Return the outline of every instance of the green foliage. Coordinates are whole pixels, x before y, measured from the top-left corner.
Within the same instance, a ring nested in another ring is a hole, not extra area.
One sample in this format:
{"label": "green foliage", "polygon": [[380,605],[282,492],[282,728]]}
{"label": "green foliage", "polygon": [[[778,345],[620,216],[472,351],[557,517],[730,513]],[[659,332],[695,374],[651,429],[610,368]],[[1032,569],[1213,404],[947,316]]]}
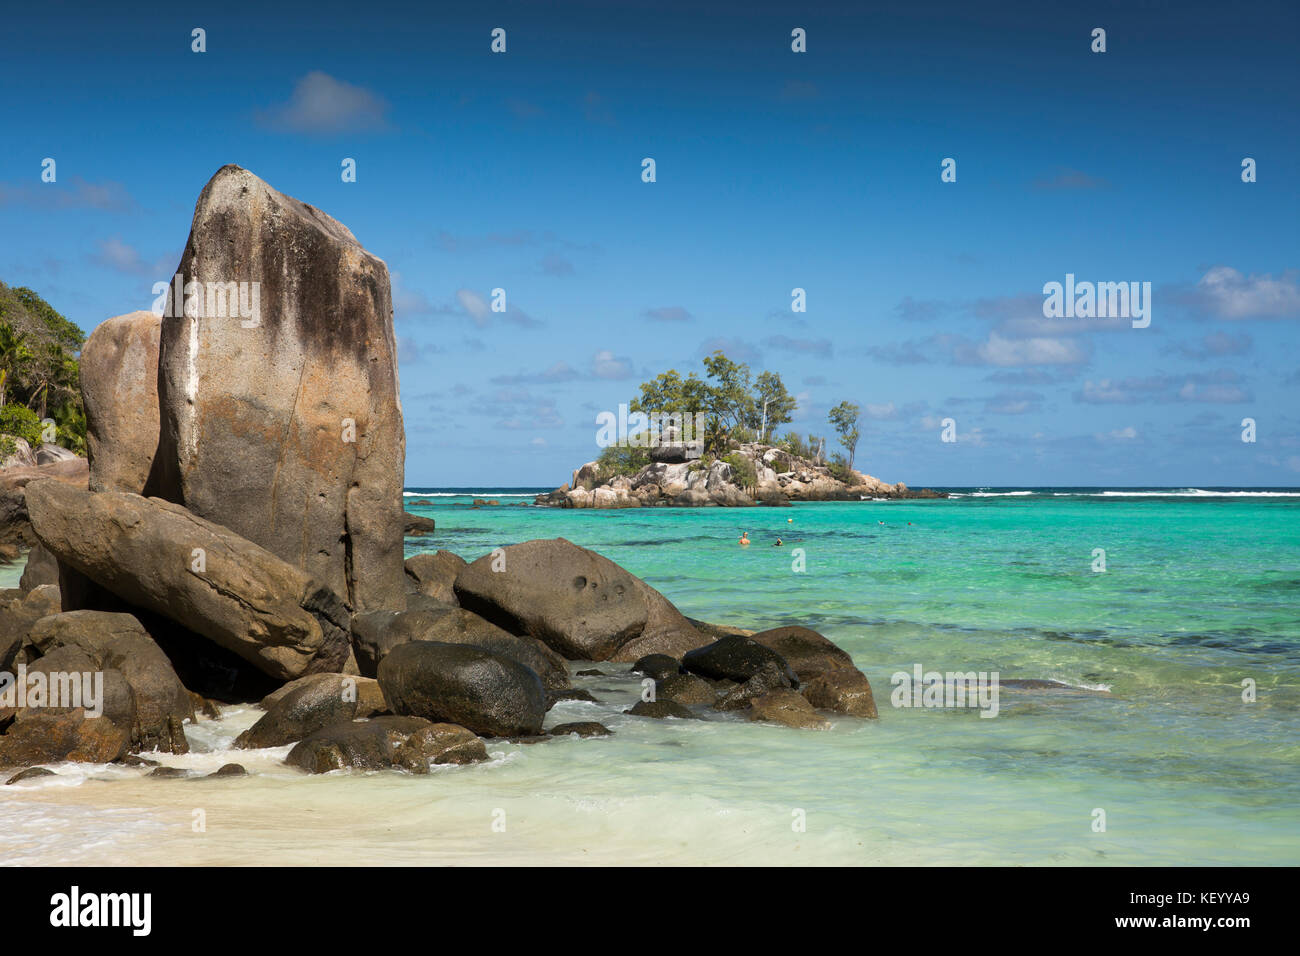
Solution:
{"label": "green foliage", "polygon": [[846,462],[843,456],[837,453],[830,460],[827,464],[827,469],[832,477],[847,484],[853,484],[854,480],[853,471],[850,464]]}
{"label": "green foliage", "polygon": [[753,461],[747,456],[738,452],[732,452],[721,459],[731,467],[734,479],[744,490],[754,490],[757,485],[757,473]]}
{"label": "green foliage", "polygon": [[861,408],[856,403],[843,401],[829,412],[829,422],[835,429],[840,438],[841,443],[849,454],[847,467],[852,470],[856,448],[860,435],[857,425]]}
{"label": "green foliage", "polygon": [[12,436],[0,434],[0,461],[5,460],[16,451],[17,446],[15,438]]}
{"label": "green foliage", "polygon": [[622,476],[631,477],[651,462],[647,449],[616,446],[605,447],[597,460],[597,482],[603,483],[615,477]]}
{"label": "green foliage", "polygon": [[793,413],[797,407],[797,400],[789,394],[778,373],[765,371],[757,377],[746,423],[752,428],[760,441],[766,442],[778,427],[791,421]]}
{"label": "green foliage", "polygon": [[769,441],[776,428],[790,421],[797,404],[784,385],[778,373],[766,371],[754,379],[747,364],[734,362],[719,349],[703,359],[705,377],[692,372],[683,378],[676,370],[670,370],[641,385],[639,394],[630,404],[630,411],[701,413],[705,416],[703,436],[706,450],[716,454],[727,451],[734,442]]}
{"label": "green foliage", "polygon": [[42,430],[41,420],[36,414],[25,406],[14,403],[9,403],[0,409],[0,433],[23,439],[34,448],[41,444]]}
{"label": "green foliage", "polygon": [[81,329],[59,313],[34,291],[24,287],[11,287],[0,282],[0,408],[27,406],[39,421],[49,416],[57,422],[56,437],[58,443],[78,453],[85,453],[85,423],[80,394],[78,353],[86,337]]}

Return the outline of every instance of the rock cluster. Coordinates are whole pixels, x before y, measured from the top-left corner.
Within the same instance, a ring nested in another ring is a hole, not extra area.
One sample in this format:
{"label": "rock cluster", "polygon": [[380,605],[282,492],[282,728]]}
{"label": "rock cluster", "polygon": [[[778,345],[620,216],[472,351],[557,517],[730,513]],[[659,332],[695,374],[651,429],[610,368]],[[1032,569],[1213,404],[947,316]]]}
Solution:
{"label": "rock cluster", "polygon": [[[82,363],[90,462],[32,459],[0,480],[0,523],[33,549],[19,590],[0,592],[0,671],[21,673],[22,687],[0,692],[0,768],[74,760],[151,765],[139,752],[187,753],[186,723],[222,714],[216,701],[259,701],[265,714],[236,740],[236,748],[290,747],[286,763],[310,772],[394,768],[415,772],[488,759],[484,739],[543,740],[546,713],[559,700],[595,700],[570,682],[569,661],[621,661],[651,675],[659,694],[630,711],[648,717],[699,717],[700,708],[808,727],[826,723],[817,711],[875,717],[869,685],[845,653],[811,630],[786,628],[756,634],[687,620],[663,595],[607,558],[562,539],[525,541],[468,562],[445,549],[403,560],[404,534],[435,533],[433,520],[404,514],[401,501],[404,448],[387,269],[337,221],[229,165],[203,191],[164,315],[133,313],[105,321],[87,341]],[[696,503],[753,503],[735,486],[725,461],[698,471],[670,447],[649,468],[655,497]],[[589,720],[554,726],[555,736],[604,737],[609,729]],[[51,698],[45,691],[85,676],[95,691]],[[650,486],[585,489],[603,500]],[[187,776],[174,768],[156,767],[154,776]]]}
{"label": "rock cluster", "polygon": [[742,479],[730,462],[723,460],[687,459],[684,448],[671,444],[650,449],[651,462],[632,475],[616,475],[603,479],[598,461],[589,462],[574,471],[570,483],[535,499],[536,504],[556,507],[609,509],[662,506],[685,507],[711,506],[746,507],[758,504],[783,506],[793,501],[859,500],[877,498],[944,498],[946,493],[928,490],[913,491],[901,482],[892,485],[856,471],[847,482],[833,476],[828,468],[774,446],[758,443],[735,444],[732,454],[745,458],[753,471],[753,479]]}

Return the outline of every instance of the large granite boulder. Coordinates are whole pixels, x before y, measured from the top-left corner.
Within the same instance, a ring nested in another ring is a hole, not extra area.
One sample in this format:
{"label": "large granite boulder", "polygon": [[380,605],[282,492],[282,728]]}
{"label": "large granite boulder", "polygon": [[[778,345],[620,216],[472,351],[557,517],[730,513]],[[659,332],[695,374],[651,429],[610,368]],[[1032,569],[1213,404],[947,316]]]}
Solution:
{"label": "large granite boulder", "polygon": [[318,209],[280,193],[247,170],[229,164],[218,171],[202,191],[162,319],[159,365],[160,440],[156,470],[157,494],[261,546],[324,584],[356,610],[404,607],[402,492],[405,448],[389,276],[385,264],[362,247],[347,228]]}
{"label": "large granite boulder", "polygon": [[561,538],[550,540],[533,540],[501,549],[467,565],[456,578],[455,590],[461,605],[510,632],[537,638],[569,659],[631,661],[656,652],[676,657],[708,641],[661,594],[610,560]]}
{"label": "large granite boulder", "polygon": [[155,459],[159,437],[158,364],[161,318],[149,311],[139,311],[109,319],[94,328],[80,354],[80,381],[86,416],[90,490],[144,493]]}
{"label": "large granite boulder", "polygon": [[143,608],[174,621],[224,647],[273,677],[290,679],[309,673],[341,670],[350,653],[349,617],[338,596],[318,581],[259,546],[170,502],[115,492],[89,493],[52,480],[28,484],[26,496],[34,532],[59,561],[131,607]]}
{"label": "large granite boulder", "polygon": [[560,690],[571,686],[565,660],[542,642],[527,636],[517,636],[462,608],[426,600],[403,612],[377,611],[366,612],[353,618],[353,646],[359,669],[365,675],[375,675],[381,662],[396,646],[413,641],[429,641],[476,646],[516,661],[537,672],[547,690]]}
{"label": "large granite boulder", "polygon": [[379,665],[378,680],[386,700],[395,714],[422,717],[430,721],[456,723],[486,737],[534,736],[540,734],[546,711],[546,695],[538,674],[518,662],[475,646],[422,641],[413,641],[394,648]]}
{"label": "large granite boulder", "polygon": [[127,614],[82,610],[48,616],[38,621],[30,630],[28,641],[41,656],[40,661],[47,661],[57,648],[74,648],[86,655],[96,670],[120,672],[130,689],[134,702],[134,717],[131,727],[131,750],[136,751],[159,751],[183,754],[190,750],[182,727],[186,720],[194,721],[193,703],[166,655],[152,639],[138,620]]}

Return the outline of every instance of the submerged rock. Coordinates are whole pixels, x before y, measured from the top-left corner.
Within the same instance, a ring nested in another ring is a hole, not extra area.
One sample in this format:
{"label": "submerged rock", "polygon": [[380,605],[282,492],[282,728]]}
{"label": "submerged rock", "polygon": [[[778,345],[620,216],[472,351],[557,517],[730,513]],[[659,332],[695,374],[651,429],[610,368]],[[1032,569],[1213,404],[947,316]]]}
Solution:
{"label": "submerged rock", "polygon": [[829,728],[829,722],[817,714],[812,705],[798,692],[792,689],[780,688],[752,700],[747,715],[749,720],[774,722],[795,728],[824,730]]}
{"label": "submerged rock", "polygon": [[647,701],[641,700],[623,713],[635,716],[658,719],[674,718],[695,720],[700,718],[684,705],[671,700],[663,700]]}
{"label": "submerged rock", "polygon": [[551,736],[577,735],[581,737],[602,736],[608,736],[614,733],[603,725],[597,722],[571,722],[554,726],[549,732]]}
{"label": "submerged rock", "polygon": [[466,764],[486,760],[488,755],[483,741],[465,727],[447,723],[435,723],[413,716],[383,716],[364,721],[346,721],[319,730],[297,744],[286,757],[286,763],[312,773],[322,773],[349,768],[367,770],[397,768],[416,773],[427,773],[431,764]]}

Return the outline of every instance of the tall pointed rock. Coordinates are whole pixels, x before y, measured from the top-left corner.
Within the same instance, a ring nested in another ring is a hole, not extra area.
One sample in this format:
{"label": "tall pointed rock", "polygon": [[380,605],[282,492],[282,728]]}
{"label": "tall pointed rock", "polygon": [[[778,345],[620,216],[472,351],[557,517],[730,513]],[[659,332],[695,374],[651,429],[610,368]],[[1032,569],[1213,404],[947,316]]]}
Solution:
{"label": "tall pointed rock", "polygon": [[229,164],[216,173],[198,198],[191,231],[167,300],[162,325],[158,378],[161,431],[153,488],[163,497],[258,544],[325,583],[357,610],[404,607],[402,491],[405,447],[389,276],[385,263],[366,251],[345,226],[313,207],[280,193],[245,169]]}

